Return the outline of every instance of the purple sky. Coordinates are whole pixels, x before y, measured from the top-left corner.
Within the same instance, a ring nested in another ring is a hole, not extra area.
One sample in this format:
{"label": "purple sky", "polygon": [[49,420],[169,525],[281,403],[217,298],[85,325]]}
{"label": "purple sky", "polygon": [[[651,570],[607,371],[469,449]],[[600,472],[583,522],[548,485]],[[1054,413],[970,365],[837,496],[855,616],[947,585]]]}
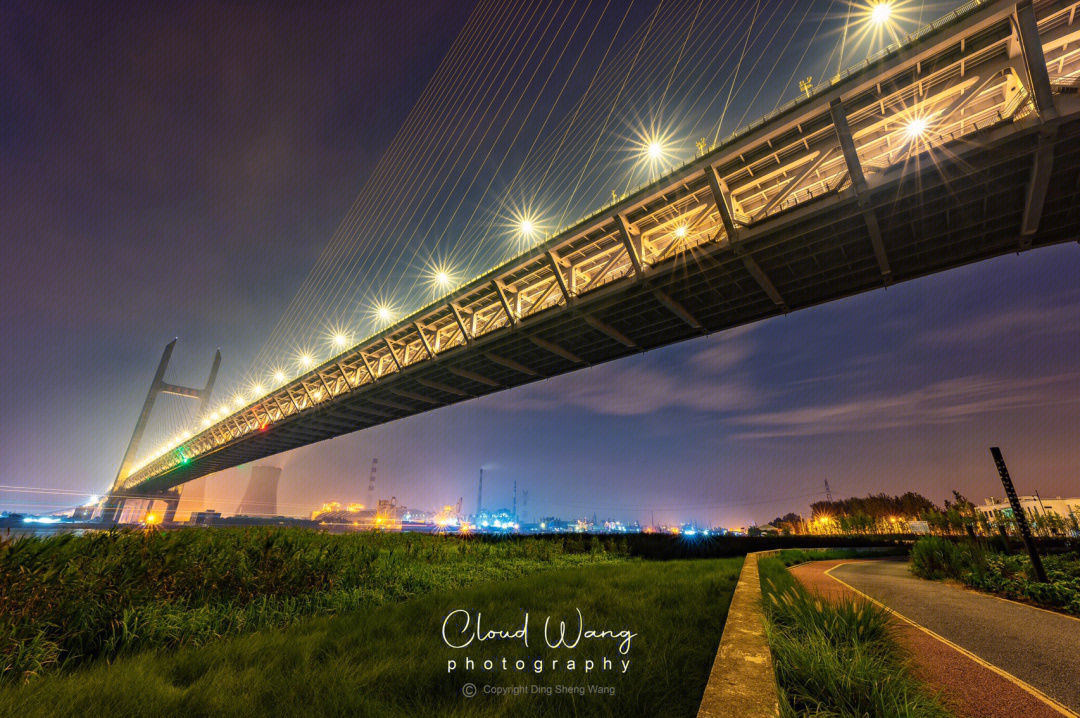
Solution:
{"label": "purple sky", "polygon": [[[168,380],[200,386],[216,347],[224,354],[223,376],[237,375],[269,334],[467,18],[470,8],[456,3],[323,7],[197,4],[152,10],[137,4],[108,16],[96,8],[12,2],[0,9],[0,205],[4,258],[0,271],[0,383],[6,407],[0,426],[0,485],[100,492],[111,482],[163,345],[179,336]],[[986,447],[1001,445],[1021,493],[1080,495],[1080,288],[1080,246],[1070,244],[971,266],[381,427],[282,455],[281,506],[299,514],[326,500],[364,500],[371,457],[380,457],[380,493],[410,505],[475,504],[477,470],[485,465],[485,506],[509,505],[512,481],[530,492],[529,515],[602,515],[625,519],[690,520],[737,526],[808,506],[828,479],[835,495],[918,490],[940,502],[954,487],[975,500],[1001,492]],[[73,505],[70,498],[0,489],[0,508],[28,508],[27,501]],[[222,502],[238,500],[247,471],[242,467],[213,480]]]}

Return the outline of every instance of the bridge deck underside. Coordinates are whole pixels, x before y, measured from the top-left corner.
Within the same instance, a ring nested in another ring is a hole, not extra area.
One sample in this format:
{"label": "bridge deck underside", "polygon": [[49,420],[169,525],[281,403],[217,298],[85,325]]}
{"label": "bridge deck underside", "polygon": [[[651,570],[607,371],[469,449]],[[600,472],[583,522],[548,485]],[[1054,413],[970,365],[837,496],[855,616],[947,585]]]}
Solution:
{"label": "bridge deck underside", "polygon": [[[651,267],[642,281],[628,274],[572,301],[570,307],[554,306],[521,319],[517,327],[476,337],[470,344],[440,351],[434,361],[419,361],[367,385],[210,451],[141,484],[137,491],[152,494],[201,476],[297,447],[657,347],[783,314],[783,308],[764,290],[743,259],[726,241],[701,244]],[[894,283],[1021,250],[1021,226],[1039,133],[1035,131],[994,136],[992,128],[978,137],[965,137],[963,158],[950,160],[954,142],[915,157],[902,173],[874,186],[871,200]],[[882,287],[886,284],[860,207],[852,193],[828,195],[771,218],[769,232],[755,232],[739,245],[757,264],[791,311]],[[1080,119],[1060,123],[1054,142],[1053,169],[1038,231],[1029,241],[1033,249],[1080,238]],[[556,345],[581,361],[540,349],[533,338]],[[665,295],[684,307],[695,323],[663,301]]]}

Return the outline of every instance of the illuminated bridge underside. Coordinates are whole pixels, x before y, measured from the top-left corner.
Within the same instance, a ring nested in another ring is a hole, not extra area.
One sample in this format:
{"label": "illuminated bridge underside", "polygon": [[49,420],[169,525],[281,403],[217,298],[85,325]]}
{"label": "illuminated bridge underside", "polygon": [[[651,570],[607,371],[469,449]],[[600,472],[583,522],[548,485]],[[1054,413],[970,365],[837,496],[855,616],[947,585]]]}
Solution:
{"label": "illuminated bridge underside", "polygon": [[[194,478],[322,440],[646,350],[1007,253],[1075,240],[1080,236],[1080,97],[1076,93],[1080,44],[1075,5],[1051,2],[1028,6],[993,1],[976,6],[929,33],[728,140],[699,157],[226,418],[130,476],[123,485],[126,495],[151,495]],[[910,122],[925,118],[926,133],[913,139]]]}

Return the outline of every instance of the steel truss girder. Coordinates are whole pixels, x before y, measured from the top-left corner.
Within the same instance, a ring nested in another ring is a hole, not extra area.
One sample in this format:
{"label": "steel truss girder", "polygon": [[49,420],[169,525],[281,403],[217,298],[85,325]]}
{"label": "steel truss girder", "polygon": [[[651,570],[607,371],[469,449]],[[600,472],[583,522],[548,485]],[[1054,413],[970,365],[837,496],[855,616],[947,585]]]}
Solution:
{"label": "steel truss girder", "polygon": [[[506,314],[510,323],[518,319],[505,294],[500,294],[497,284],[494,294],[480,294],[478,288],[482,285],[496,280],[507,283],[506,290],[520,297],[527,291],[530,300],[538,295],[530,290],[536,286],[536,281],[548,281],[545,275],[523,273],[515,274],[519,269],[533,262],[549,265],[564,301],[571,311],[596,328],[589,318],[600,321],[586,313],[579,313],[578,304],[582,298],[573,296],[572,286],[568,286],[562,274],[560,256],[566,257],[572,262],[579,262],[581,257],[606,245],[601,243],[610,241],[612,223],[617,215],[624,217],[627,224],[653,221],[651,217],[657,214],[664,203],[670,204],[680,198],[700,192],[703,186],[719,196],[718,208],[728,208],[723,196],[723,187],[717,182],[720,192],[716,192],[705,168],[722,168],[731,164],[745,152],[752,159],[743,161],[747,166],[756,160],[753,151],[755,147],[782,137],[792,129],[804,122],[808,126],[824,111],[826,116],[831,115],[829,104],[833,99],[848,98],[848,106],[857,108],[852,112],[862,112],[860,103],[867,104],[864,99],[875,82],[888,84],[894,78],[900,77],[923,62],[937,71],[940,66],[933,63],[934,54],[950,50],[962,37],[986,31],[1003,20],[1007,21],[1016,6],[1003,2],[991,2],[977,8],[945,28],[922,39],[915,45],[906,47],[876,64],[873,70],[854,74],[785,114],[757,127],[752,131],[728,141],[713,151],[662,178],[613,207],[590,218],[515,260],[512,265],[499,268],[494,277],[490,274],[459,291],[457,297],[474,310],[489,313],[491,306],[490,302],[493,298]],[[750,270],[745,258],[752,251],[757,256],[760,247],[759,240],[763,240],[778,227],[821,214],[849,201],[841,195],[815,199],[805,205],[799,204],[793,209],[783,211],[748,228],[739,228],[731,211],[727,212],[730,228],[729,238],[739,236],[741,248],[732,243],[729,250]],[[399,358],[390,343],[385,340],[392,336],[401,337],[404,326],[411,322],[433,326],[433,331],[441,331],[446,328],[446,321],[457,324],[464,342],[470,342],[472,338],[460,314],[454,311],[456,300],[451,300],[451,311],[447,315],[444,304],[436,309],[427,308],[389,329],[377,341],[388,344],[381,356],[392,361],[400,373],[408,364]],[[589,293],[591,307],[593,293],[608,295],[608,289],[618,291],[629,282],[644,280],[651,285],[649,270],[642,262],[642,276],[635,273],[633,279],[623,278],[609,283]],[[621,332],[603,325],[617,334],[598,329],[602,333],[629,348],[641,348]],[[358,357],[344,360],[355,363],[357,358],[365,364],[371,378],[375,381],[375,373],[370,370],[363,352],[381,353],[370,345],[357,348]],[[765,290],[776,306],[784,309],[783,300],[773,285],[772,292]],[[853,194],[857,204],[864,205],[863,198],[857,190],[858,184],[853,176]],[[310,394],[304,382],[306,378],[302,377],[293,384],[296,389]],[[521,277],[527,275],[534,278],[531,284],[522,285],[520,280],[512,280],[511,275]],[[1049,176],[1052,166],[1032,173],[1032,177]],[[145,472],[148,477],[169,468],[163,465]],[[624,237],[616,237],[633,260],[633,244],[627,251]],[[972,71],[983,60],[969,60],[968,70]],[[716,254],[716,248],[702,245],[707,255]],[[911,83],[922,82],[922,76],[915,72]],[[881,182],[868,183],[867,191],[873,191]],[[353,389],[363,392],[366,385],[358,383]],[[350,384],[347,372],[343,370],[342,375],[346,385]],[[721,175],[715,169],[711,171],[714,179],[720,179]],[[525,313],[531,312],[540,302],[534,302]],[[726,225],[724,211],[720,211],[720,221]],[[491,331],[492,336],[502,336],[502,331]],[[772,283],[765,277],[766,285],[756,278],[763,287]],[[484,336],[481,342],[486,344],[491,337]],[[290,392],[290,401],[300,413]],[[432,347],[435,355],[441,355],[436,346]],[[487,381],[478,382],[491,386],[489,377]],[[873,229],[868,225],[867,230],[873,235]],[[875,203],[870,198],[869,204],[872,208]],[[218,428],[211,427],[210,435]],[[421,330],[421,344],[425,336]],[[316,372],[325,371],[321,366]],[[743,250],[743,256],[739,256],[739,250]],[[325,381],[321,375],[319,381]],[[279,412],[284,413],[280,405]],[[309,402],[314,405],[309,395]],[[1061,31],[1053,30],[1060,35]]]}

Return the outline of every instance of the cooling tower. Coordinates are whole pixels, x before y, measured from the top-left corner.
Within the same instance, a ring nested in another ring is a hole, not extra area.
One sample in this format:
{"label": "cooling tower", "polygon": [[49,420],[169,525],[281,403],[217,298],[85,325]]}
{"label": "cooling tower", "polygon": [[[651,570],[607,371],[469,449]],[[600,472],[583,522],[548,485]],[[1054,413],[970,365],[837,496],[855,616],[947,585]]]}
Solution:
{"label": "cooling tower", "polygon": [[243,497],[237,509],[237,515],[254,516],[277,516],[277,488],[281,472],[281,468],[270,466],[254,466],[252,470],[250,481]]}

